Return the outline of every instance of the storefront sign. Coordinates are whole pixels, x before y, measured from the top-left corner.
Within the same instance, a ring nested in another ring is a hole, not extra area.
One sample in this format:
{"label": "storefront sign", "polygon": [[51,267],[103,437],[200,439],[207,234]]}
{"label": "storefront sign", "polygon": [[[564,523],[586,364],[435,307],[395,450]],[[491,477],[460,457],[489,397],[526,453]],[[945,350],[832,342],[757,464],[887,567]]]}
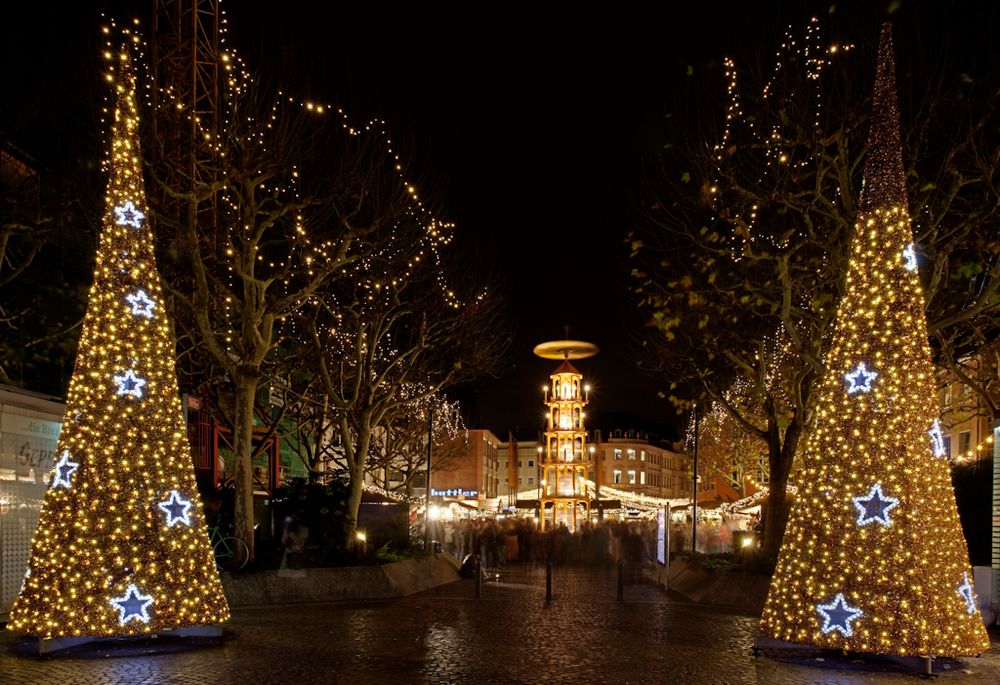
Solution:
{"label": "storefront sign", "polygon": [[431,488],[431,496],[442,497],[459,497],[476,498],[479,494],[477,490],[468,490],[459,488],[442,490]]}

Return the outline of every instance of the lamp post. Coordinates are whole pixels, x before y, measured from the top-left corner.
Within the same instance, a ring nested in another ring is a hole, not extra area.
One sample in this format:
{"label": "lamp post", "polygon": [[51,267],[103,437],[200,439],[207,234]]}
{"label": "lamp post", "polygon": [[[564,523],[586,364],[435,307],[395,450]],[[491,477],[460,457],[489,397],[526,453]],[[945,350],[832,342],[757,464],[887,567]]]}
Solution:
{"label": "lamp post", "polygon": [[431,550],[431,533],[430,508],[431,486],[431,467],[432,447],[433,425],[433,404],[428,411],[428,428],[427,451],[425,485],[425,551]]}
{"label": "lamp post", "polygon": [[541,464],[544,453],[544,449],[540,444],[537,447],[536,472],[536,483],[537,493],[536,500],[537,502],[539,523],[541,522],[540,518],[542,513],[541,506],[542,489],[541,476]]}
{"label": "lamp post", "polygon": [[[596,447],[592,443],[589,447],[589,451],[594,470],[594,498],[597,504],[598,510],[598,520],[603,522],[603,508],[600,502],[600,483],[601,479],[599,473],[599,466],[596,459]],[[589,391],[589,386],[587,386],[587,390]]]}
{"label": "lamp post", "polygon": [[697,508],[698,486],[699,479],[698,472],[699,428],[700,416],[698,404],[694,405],[694,417],[695,421],[694,438],[693,471],[693,479],[692,518],[692,534],[691,549],[692,553],[696,553],[697,535]]}

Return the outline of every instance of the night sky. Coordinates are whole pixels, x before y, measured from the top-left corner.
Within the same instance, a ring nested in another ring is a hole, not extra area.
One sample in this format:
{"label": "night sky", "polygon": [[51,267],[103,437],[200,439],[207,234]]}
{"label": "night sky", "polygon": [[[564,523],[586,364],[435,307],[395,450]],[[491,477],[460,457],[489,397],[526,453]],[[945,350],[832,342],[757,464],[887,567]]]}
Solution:
{"label": "night sky", "polygon": [[[510,370],[462,392],[471,425],[484,425],[503,437],[513,427],[532,432],[541,426],[540,388],[555,363],[532,357],[533,345],[565,335],[598,344],[602,353],[577,365],[593,383],[592,412],[626,411],[657,423],[677,423],[669,404],[655,396],[659,383],[636,368],[633,349],[643,322],[628,294],[629,261],[625,233],[639,219],[642,176],[670,134],[668,113],[691,96],[694,80],[715,79],[723,93],[718,64],[726,53],[747,59],[773,51],[789,23],[799,30],[810,15],[826,17],[830,40],[875,41],[888,8],[893,5],[902,70],[908,53],[933,54],[934,36],[948,35],[952,27],[994,27],[997,11],[984,3],[690,3],[567,3],[274,3],[227,2],[231,40],[253,71],[304,97],[342,107],[359,123],[373,116],[386,119],[421,181],[421,195],[433,195],[457,227],[460,246],[475,254],[477,268],[504,281],[514,328]],[[52,3],[22,3],[4,21],[2,129],[56,169],[98,143],[99,10],[77,6],[65,9]],[[545,268],[554,254],[561,254],[577,290],[561,289]],[[152,2],[115,3],[110,9],[120,21],[134,14],[147,16]],[[704,106],[705,116],[721,117],[722,97]]]}

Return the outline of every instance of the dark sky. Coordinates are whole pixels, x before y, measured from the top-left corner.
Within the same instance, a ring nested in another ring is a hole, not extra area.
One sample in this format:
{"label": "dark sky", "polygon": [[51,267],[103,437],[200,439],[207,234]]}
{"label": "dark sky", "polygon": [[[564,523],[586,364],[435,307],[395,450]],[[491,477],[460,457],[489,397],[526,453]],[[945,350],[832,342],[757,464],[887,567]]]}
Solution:
{"label": "dark sky", "polygon": [[[628,411],[655,422],[674,422],[672,408],[656,397],[657,381],[637,370],[631,348],[642,323],[628,294],[627,229],[637,218],[643,169],[666,139],[668,110],[686,97],[693,79],[710,78],[724,53],[744,57],[773,50],[788,23],[800,28],[813,13],[826,18],[831,39],[875,40],[889,5],[897,5],[897,43],[925,46],[929,35],[997,22],[987,3],[791,2],[694,3],[646,2],[625,3],[382,3],[226,2],[232,41],[251,67],[305,97],[343,107],[359,122],[375,115],[385,119],[411,156],[410,163],[458,227],[458,241],[476,254],[477,268],[504,279],[515,332],[510,370],[464,393],[471,418],[503,436],[510,429],[534,430],[541,426],[540,387],[555,364],[531,356],[536,343],[569,335],[600,345],[601,354],[578,365],[594,384],[592,411]],[[40,105],[27,127],[53,126],[43,146],[51,160],[73,155],[81,141],[96,138],[98,10],[76,6],[67,10],[52,3],[23,3],[4,21],[4,94],[14,94],[3,108],[2,126],[11,129],[11,109]],[[152,2],[125,2],[111,8],[120,21],[131,12],[147,15]],[[559,254],[573,279],[560,283],[546,266]],[[721,116],[721,98],[704,110]]]}

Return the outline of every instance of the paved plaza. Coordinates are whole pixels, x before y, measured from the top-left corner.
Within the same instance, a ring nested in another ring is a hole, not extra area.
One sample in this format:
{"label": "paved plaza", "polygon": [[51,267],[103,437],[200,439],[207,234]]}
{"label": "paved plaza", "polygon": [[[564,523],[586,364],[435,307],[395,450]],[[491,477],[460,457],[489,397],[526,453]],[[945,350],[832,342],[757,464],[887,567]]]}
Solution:
{"label": "paved plaza", "polygon": [[[0,638],[0,683],[7,685],[224,684],[245,685],[336,683],[351,685],[407,683],[476,684],[687,683],[838,683],[916,683],[911,665],[892,660],[837,660],[811,651],[756,658],[750,654],[756,618],[741,613],[682,602],[649,583],[626,585],[624,603],[616,602],[616,573],[583,569],[555,569],[552,604],[545,605],[544,569],[516,568],[501,574],[501,583],[484,583],[482,600],[475,600],[472,581],[461,581],[401,600],[238,608],[221,641],[193,646],[165,640],[140,643],[98,643],[55,658],[33,657],[29,641],[5,632]],[[995,633],[991,652],[981,658],[936,664],[941,683],[1000,683],[1000,644]]]}

